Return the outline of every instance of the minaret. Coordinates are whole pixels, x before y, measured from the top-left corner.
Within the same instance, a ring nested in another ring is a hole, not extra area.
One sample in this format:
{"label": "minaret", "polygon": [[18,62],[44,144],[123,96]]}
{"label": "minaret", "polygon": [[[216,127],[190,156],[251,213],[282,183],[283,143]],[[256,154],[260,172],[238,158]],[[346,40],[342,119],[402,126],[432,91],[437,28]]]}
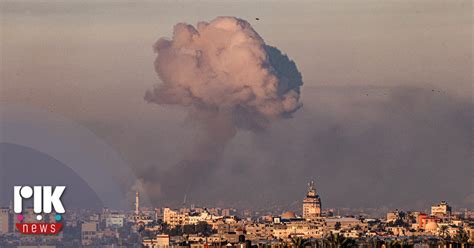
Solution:
{"label": "minaret", "polygon": [[308,219],[309,219],[321,216],[321,200],[318,194],[314,185],[314,181],[311,181],[308,185],[308,190],[306,196],[303,201],[303,218]]}
{"label": "minaret", "polygon": [[138,215],[139,215],[139,193],[137,190],[136,194],[135,205],[135,214]]}

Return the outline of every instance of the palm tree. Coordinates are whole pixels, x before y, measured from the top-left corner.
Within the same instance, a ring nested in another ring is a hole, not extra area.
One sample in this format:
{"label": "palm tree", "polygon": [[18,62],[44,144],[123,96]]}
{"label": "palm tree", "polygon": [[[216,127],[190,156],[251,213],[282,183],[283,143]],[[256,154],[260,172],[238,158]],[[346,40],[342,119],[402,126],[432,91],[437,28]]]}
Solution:
{"label": "palm tree", "polygon": [[441,238],[438,240],[438,247],[443,247],[443,248],[447,246],[447,241],[445,239]]}
{"label": "palm tree", "polygon": [[454,238],[454,242],[461,245],[461,247],[467,247],[464,245],[467,245],[469,240],[469,237],[463,229],[462,227],[459,227],[459,231],[458,232]]}
{"label": "palm tree", "polygon": [[325,240],[326,245],[331,248],[340,248],[351,247],[354,245],[355,241],[352,239],[344,237],[344,236],[337,233],[335,234],[330,234]]}
{"label": "palm tree", "polygon": [[[311,242],[311,246],[315,248],[321,248],[323,247],[322,244],[321,244],[322,242],[323,240],[316,239]],[[321,243],[319,242],[321,241]]]}
{"label": "palm tree", "polygon": [[376,237],[374,237],[370,239],[369,242],[369,246],[375,248],[379,247],[379,242],[380,240]]}
{"label": "palm tree", "polygon": [[398,240],[396,239],[391,239],[393,240],[389,240],[385,242],[387,248],[393,248],[401,246]]}
{"label": "palm tree", "polygon": [[439,232],[439,236],[443,237],[443,238],[447,236],[448,232],[448,226],[444,225],[440,227]]}
{"label": "palm tree", "polygon": [[403,238],[399,241],[401,248],[407,247],[410,247],[409,242],[407,239]]}
{"label": "palm tree", "polygon": [[415,235],[411,235],[409,239],[409,245],[413,247],[415,245],[416,241],[416,236]]}
{"label": "palm tree", "polygon": [[306,239],[304,239],[300,237],[292,237],[291,240],[292,247],[297,248],[303,248],[310,243],[310,241]]}
{"label": "palm tree", "polygon": [[189,235],[183,235],[184,241],[184,246],[188,247],[189,245]]}
{"label": "palm tree", "polygon": [[369,239],[359,239],[356,241],[356,245],[357,247],[366,248],[372,247]]}

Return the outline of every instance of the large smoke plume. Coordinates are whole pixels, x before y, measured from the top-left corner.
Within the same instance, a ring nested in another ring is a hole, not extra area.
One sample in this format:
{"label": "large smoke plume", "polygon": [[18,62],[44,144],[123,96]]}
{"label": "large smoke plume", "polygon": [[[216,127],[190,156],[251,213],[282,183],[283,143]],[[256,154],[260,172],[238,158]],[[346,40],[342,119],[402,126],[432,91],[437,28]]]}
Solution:
{"label": "large smoke plume", "polygon": [[175,181],[181,173],[193,173],[195,180],[188,182],[186,187],[193,186],[213,169],[217,164],[225,146],[239,129],[258,131],[266,129],[273,120],[290,117],[301,105],[299,100],[302,77],[294,62],[276,48],[266,45],[264,41],[248,22],[234,17],[219,17],[210,22],[199,22],[197,27],[182,23],[175,25],[172,39],[160,38],[153,47],[158,55],[154,64],[162,83],[145,94],[145,100],[157,104],[189,107],[189,117],[202,127],[203,135],[197,142],[194,151],[164,176],[160,180],[163,194],[167,187],[179,187],[184,184]]}

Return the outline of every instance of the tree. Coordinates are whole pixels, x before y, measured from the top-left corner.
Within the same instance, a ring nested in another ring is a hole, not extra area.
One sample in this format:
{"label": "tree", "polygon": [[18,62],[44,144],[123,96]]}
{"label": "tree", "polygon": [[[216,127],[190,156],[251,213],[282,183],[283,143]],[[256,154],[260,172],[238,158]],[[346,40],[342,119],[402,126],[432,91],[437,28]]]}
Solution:
{"label": "tree", "polygon": [[323,240],[321,239],[322,240],[318,239],[316,239],[311,242],[311,246],[315,248],[322,248],[323,246]]}
{"label": "tree", "polygon": [[457,233],[453,239],[454,242],[461,245],[461,247],[467,247],[469,241],[469,237],[462,227],[459,227],[458,233]]}
{"label": "tree", "polygon": [[195,225],[184,225],[183,228],[183,233],[186,234],[195,234],[196,232]]}
{"label": "tree", "polygon": [[326,244],[325,247],[336,248],[340,248],[351,247],[355,245],[355,240],[351,239],[352,238],[347,238],[342,235],[338,234],[332,234],[331,232],[331,234],[327,236],[324,243]]}
{"label": "tree", "polygon": [[310,241],[306,239],[304,239],[300,237],[292,237],[291,240],[292,247],[297,248],[303,248],[307,246],[309,243],[310,245]]}
{"label": "tree", "polygon": [[370,237],[369,244],[370,244],[369,247],[375,247],[373,248],[379,247],[381,246],[380,241],[377,237],[372,237],[371,239]]}
{"label": "tree", "polygon": [[442,237],[446,237],[448,233],[448,226],[444,225],[442,227],[441,225],[439,229],[439,233],[438,235]]}
{"label": "tree", "polygon": [[198,222],[196,226],[196,231],[197,233],[201,233],[205,235],[210,235],[212,232],[212,227],[207,222],[201,221],[202,222]]}
{"label": "tree", "polygon": [[408,226],[402,219],[397,219],[393,224],[393,226],[399,227]]}
{"label": "tree", "polygon": [[402,248],[407,247],[411,247],[408,240],[406,238],[402,238],[399,243],[400,243],[400,245]]}
{"label": "tree", "polygon": [[385,244],[387,248],[391,248],[400,247],[401,246],[398,240],[396,239],[390,239],[392,240],[387,240],[386,239]]}
{"label": "tree", "polygon": [[184,240],[183,241],[181,244],[181,246],[187,247],[191,246],[189,244],[189,235],[183,235]]}

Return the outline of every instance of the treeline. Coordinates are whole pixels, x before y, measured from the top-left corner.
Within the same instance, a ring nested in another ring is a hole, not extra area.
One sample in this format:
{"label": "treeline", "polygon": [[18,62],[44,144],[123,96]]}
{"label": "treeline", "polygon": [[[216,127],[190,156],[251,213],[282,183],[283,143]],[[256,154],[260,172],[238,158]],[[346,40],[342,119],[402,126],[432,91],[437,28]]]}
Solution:
{"label": "treeline", "polygon": [[187,225],[171,227],[165,224],[163,224],[162,229],[162,233],[167,234],[171,236],[177,236],[193,234],[197,234],[210,235],[214,233],[212,227],[212,226],[205,222],[200,222],[194,225]]}

